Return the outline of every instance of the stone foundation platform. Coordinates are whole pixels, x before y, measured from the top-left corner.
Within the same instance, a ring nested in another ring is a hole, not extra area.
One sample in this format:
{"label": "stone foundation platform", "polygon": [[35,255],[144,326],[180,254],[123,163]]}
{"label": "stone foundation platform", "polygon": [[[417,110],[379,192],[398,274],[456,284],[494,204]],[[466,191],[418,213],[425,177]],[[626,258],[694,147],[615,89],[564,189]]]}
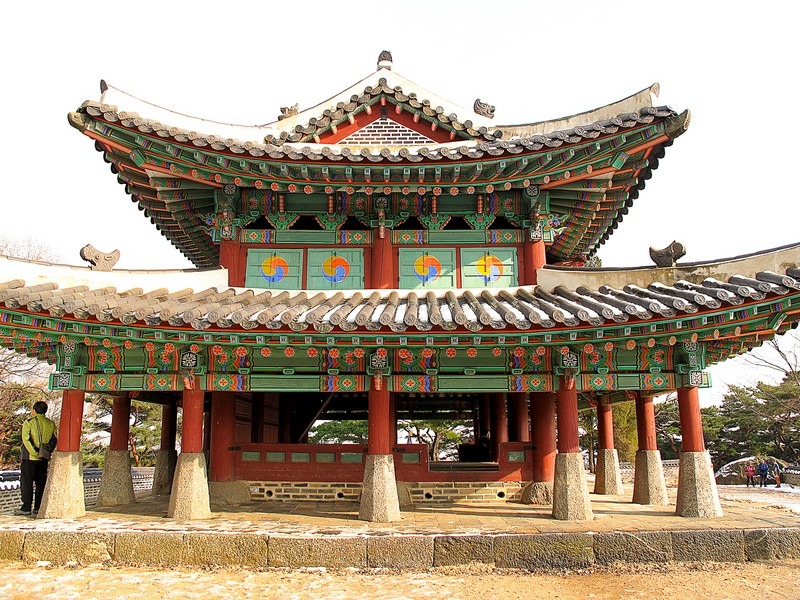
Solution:
{"label": "stone foundation platform", "polygon": [[528,534],[454,535],[441,534],[329,536],[319,534],[295,536],[256,533],[152,531],[111,531],[107,532],[12,529],[0,529],[0,560],[32,562],[47,561],[53,564],[134,564],[158,567],[281,567],[370,568],[383,567],[425,570],[435,567],[480,563],[499,568],[531,569],[544,568],[585,568],[595,564],[688,561],[738,562],[800,558],[800,527],[784,528],[619,532],[585,532]]}
{"label": "stone foundation platform", "polygon": [[[622,496],[592,496],[594,520],[578,522],[552,519],[550,507],[509,502],[488,504],[464,503],[429,503],[400,509],[401,520],[389,524],[360,521],[358,502],[251,502],[229,509],[212,509],[211,518],[183,524],[173,519],[165,519],[170,504],[165,496],[139,497],[134,505],[88,509],[84,516],[64,520],[0,516],[0,560],[48,561],[54,564],[136,564],[152,566],[311,567],[402,567],[418,571],[440,566],[478,563],[500,568],[541,568],[576,567],[614,562],[723,561],[800,559],[800,528],[797,515],[774,505],[739,501],[738,489],[719,491],[726,515],[723,519],[688,519],[675,515],[675,490],[670,488],[670,505],[641,505],[630,502],[630,489]],[[775,503],[785,502],[790,495],[771,489]]]}

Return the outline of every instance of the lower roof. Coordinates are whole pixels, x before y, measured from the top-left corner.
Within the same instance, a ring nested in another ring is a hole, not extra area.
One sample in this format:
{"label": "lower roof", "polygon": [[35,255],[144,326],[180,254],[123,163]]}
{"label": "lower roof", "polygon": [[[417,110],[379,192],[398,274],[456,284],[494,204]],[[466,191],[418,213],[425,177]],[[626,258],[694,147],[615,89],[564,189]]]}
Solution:
{"label": "lower roof", "polygon": [[123,338],[230,340],[284,333],[384,335],[393,339],[400,334],[413,337],[454,333],[473,334],[478,332],[512,338],[523,333],[540,341],[577,340],[641,335],[674,339],[695,330],[713,340],[751,338],[746,349],[796,324],[800,316],[800,244],[728,261],[670,268],[575,270],[541,269],[538,278],[544,285],[494,289],[301,291],[234,288],[219,285],[227,276],[225,270],[91,272],[87,269],[0,257],[0,338],[11,344],[8,332],[15,325],[40,332],[78,332]]}

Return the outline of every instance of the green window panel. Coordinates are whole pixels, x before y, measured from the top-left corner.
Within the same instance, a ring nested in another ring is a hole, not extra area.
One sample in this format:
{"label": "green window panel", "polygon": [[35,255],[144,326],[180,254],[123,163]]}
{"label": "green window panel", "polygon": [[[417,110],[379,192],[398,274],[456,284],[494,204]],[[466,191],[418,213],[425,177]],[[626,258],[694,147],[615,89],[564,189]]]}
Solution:
{"label": "green window panel", "polygon": [[500,288],[518,285],[516,250],[511,248],[466,248],[461,250],[461,287],[468,288]]}
{"label": "green window panel", "polygon": [[407,289],[451,289],[457,287],[455,249],[427,248],[400,248],[399,253],[399,273],[400,287]]}
{"label": "green window panel", "polygon": [[309,289],[325,290],[330,289],[364,289],[364,254],[362,249],[308,249],[308,276],[307,281]]}
{"label": "green window panel", "polygon": [[302,249],[248,249],[245,279],[245,286],[257,288],[298,290],[303,288],[302,284],[304,267]]}

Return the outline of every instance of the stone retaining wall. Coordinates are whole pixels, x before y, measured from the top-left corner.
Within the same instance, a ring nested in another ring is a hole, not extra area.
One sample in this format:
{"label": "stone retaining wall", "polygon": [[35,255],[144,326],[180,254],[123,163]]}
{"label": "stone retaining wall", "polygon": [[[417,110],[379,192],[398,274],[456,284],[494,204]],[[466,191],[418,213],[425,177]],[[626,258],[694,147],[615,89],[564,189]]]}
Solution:
{"label": "stone retaining wall", "polygon": [[[14,510],[21,506],[20,490],[18,489],[0,490],[0,515],[12,515]],[[132,476],[133,480],[134,492],[137,494],[149,492],[152,487],[154,468],[137,468]],[[84,497],[86,508],[95,506],[99,492],[101,480],[99,476],[84,477]]]}
{"label": "stone retaining wall", "polygon": [[[662,463],[666,485],[669,487],[677,487],[678,483],[678,472],[679,460],[663,460]],[[635,469],[633,463],[620,463],[620,472],[623,483],[633,485],[635,477]]]}
{"label": "stone retaining wall", "polygon": [[0,559],[29,562],[48,561],[54,564],[132,563],[150,566],[205,566],[367,568],[386,567],[424,570],[434,567],[483,563],[499,568],[584,568],[595,564],[688,561],[738,562],[800,558],[800,528],[783,528],[769,529],[657,531],[639,532],[461,535],[292,536],[249,533],[155,532],[123,531],[119,532],[0,530]]}

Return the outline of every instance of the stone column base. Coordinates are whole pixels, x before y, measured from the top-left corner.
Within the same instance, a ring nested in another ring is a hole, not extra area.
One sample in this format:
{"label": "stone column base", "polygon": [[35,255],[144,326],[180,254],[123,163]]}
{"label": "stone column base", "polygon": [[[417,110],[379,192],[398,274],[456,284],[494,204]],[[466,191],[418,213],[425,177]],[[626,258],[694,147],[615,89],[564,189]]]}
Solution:
{"label": "stone column base", "polygon": [[173,449],[160,449],[157,454],[152,487],[151,492],[154,495],[165,495],[170,494],[177,460],[177,451]]}
{"label": "stone column base", "polygon": [[208,518],[211,514],[205,455],[201,453],[182,453],[178,456],[174,480],[172,486],[167,517],[183,520],[200,519]]}
{"label": "stone column base", "polygon": [[553,485],[553,506],[552,515],[554,519],[576,521],[593,519],[593,515],[588,490],[582,453],[577,452],[561,453],[556,455],[554,484]]}
{"label": "stone column base", "polygon": [[360,500],[359,519],[368,521],[386,523],[401,520],[393,459],[393,455],[367,455],[365,464],[363,488]]}
{"label": "stone column base", "polygon": [[55,519],[80,517],[86,515],[84,495],[82,452],[57,452],[52,455],[48,469],[48,476],[44,491],[42,503],[38,515],[38,519]]}
{"label": "stone column base", "polygon": [[136,503],[136,498],[134,493],[129,452],[125,450],[112,450],[108,449],[106,455],[101,483],[96,504],[98,506],[115,506]]}
{"label": "stone column base", "polygon": [[619,464],[618,453],[617,449],[599,449],[597,457],[594,493],[605,495],[620,495],[624,493]]}
{"label": "stone column base", "polygon": [[637,450],[635,457],[635,475],[633,497],[632,502],[644,505],[665,505],[669,504],[660,452],[659,450]]}
{"label": "stone column base", "polygon": [[249,486],[246,481],[213,482],[209,482],[209,495],[211,505],[224,507],[229,506],[238,506],[249,503],[251,498]]}
{"label": "stone column base", "polygon": [[703,452],[681,452],[679,459],[679,477],[676,515],[687,517],[701,517],[706,518],[719,517],[723,515],[717,489],[709,452]]}
{"label": "stone column base", "polygon": [[535,505],[551,505],[553,502],[553,482],[532,482],[524,489],[522,494],[521,503]]}

